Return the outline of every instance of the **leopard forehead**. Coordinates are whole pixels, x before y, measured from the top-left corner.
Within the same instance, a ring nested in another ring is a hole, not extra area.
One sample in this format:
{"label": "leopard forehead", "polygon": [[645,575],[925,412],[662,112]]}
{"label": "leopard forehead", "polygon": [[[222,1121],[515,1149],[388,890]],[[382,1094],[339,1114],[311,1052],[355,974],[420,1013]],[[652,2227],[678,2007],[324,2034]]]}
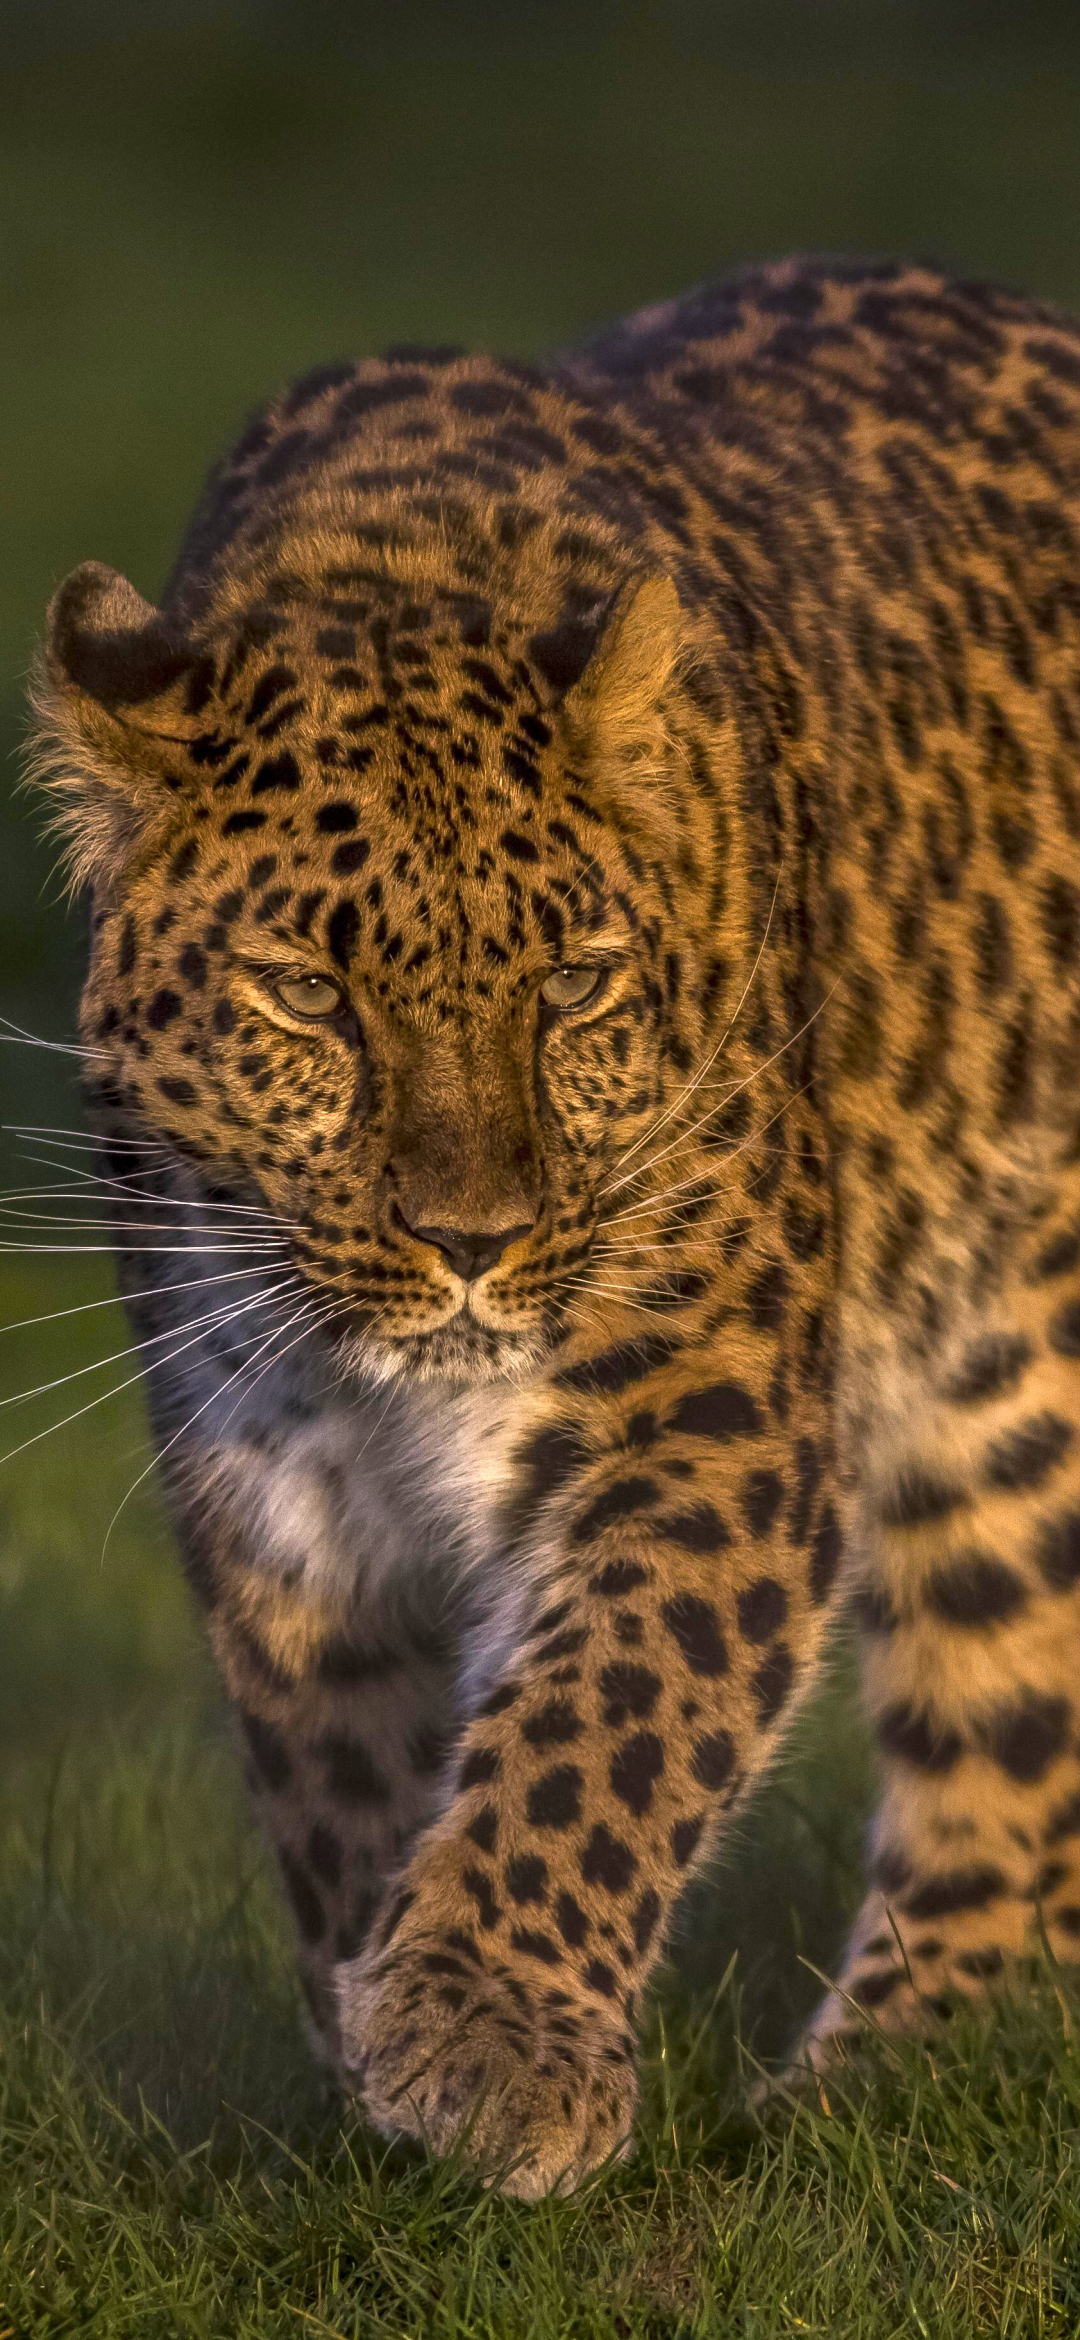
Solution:
{"label": "leopard forehead", "polygon": [[278,613],[271,640],[252,643],[250,623],[238,628],[221,652],[221,683],[187,752],[194,783],[182,816],[186,832],[168,865],[173,881],[194,876],[226,906],[217,919],[246,928],[249,942],[316,953],[346,977],[359,959],[381,995],[445,1007],[504,994],[572,947],[640,929],[633,874],[607,811],[564,754],[539,668],[530,660],[522,630],[455,623],[429,605],[404,600],[388,611],[352,601],[327,612]]}

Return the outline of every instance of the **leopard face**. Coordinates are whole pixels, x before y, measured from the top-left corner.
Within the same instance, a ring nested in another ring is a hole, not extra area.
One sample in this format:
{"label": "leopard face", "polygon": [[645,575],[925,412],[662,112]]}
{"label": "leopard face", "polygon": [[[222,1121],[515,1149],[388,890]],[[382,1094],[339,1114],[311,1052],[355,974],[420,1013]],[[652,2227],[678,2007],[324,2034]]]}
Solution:
{"label": "leopard face", "polygon": [[326,1302],[326,1327],[347,1370],[477,1382],[530,1370],[589,1304],[606,1178],[690,1055],[686,1024],[700,987],[684,900],[677,930],[657,861],[678,825],[673,796],[628,819],[588,736],[591,683],[571,707],[556,700],[528,634],[387,595],[328,618],[297,607],[253,628],[250,615],[182,681],[189,735],[163,734],[178,715],[156,706],[153,752],[166,758],[158,833],[101,889],[83,1027],[96,1082],[130,1119],[276,1214],[302,1276]]}

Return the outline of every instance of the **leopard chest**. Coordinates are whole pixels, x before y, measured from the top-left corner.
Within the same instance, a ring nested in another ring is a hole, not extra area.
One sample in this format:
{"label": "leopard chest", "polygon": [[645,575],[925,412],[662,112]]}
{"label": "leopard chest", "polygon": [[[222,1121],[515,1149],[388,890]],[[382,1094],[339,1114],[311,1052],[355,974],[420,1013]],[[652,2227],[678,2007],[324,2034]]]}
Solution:
{"label": "leopard chest", "polygon": [[527,1402],[518,1392],[474,1392],[454,1397],[379,1386],[371,1391],[336,1392],[315,1409],[272,1390],[259,1411],[249,1409],[232,1436],[207,1439],[200,1461],[201,1486],[241,1536],[249,1564],[293,1596],[333,1610],[447,1612],[460,1605],[498,1606],[501,1556],[497,1528],[499,1510],[510,1485]]}

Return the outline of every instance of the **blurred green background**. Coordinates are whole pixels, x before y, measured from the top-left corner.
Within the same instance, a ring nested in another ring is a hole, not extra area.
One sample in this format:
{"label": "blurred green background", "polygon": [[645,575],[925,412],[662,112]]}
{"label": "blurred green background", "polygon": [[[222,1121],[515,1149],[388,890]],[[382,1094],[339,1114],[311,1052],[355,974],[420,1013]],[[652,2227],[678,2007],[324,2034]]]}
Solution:
{"label": "blurred green background", "polygon": [[[761,255],[801,246],[925,254],[1080,305],[1080,7],[1025,0],[468,0],[94,0],[3,0],[0,106],[0,412],[3,428],[0,594],[0,1009],[51,1037],[69,1030],[81,930],[65,917],[16,774],[25,671],[51,588],[82,557],[112,561],[151,595],[161,583],[202,474],[250,408],[293,372],[321,359],[415,337],[536,352],[637,304]],[[7,1119],[65,1117],[60,1069],[26,1050],[2,1050]]]}

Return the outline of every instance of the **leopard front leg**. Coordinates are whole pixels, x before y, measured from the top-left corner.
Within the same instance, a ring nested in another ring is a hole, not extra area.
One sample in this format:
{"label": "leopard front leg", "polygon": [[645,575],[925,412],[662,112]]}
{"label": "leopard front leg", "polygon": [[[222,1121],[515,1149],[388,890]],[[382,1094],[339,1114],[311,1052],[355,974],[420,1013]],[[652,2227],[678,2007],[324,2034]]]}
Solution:
{"label": "leopard front leg", "polygon": [[527,2199],[566,2190],[628,2144],[636,2099],[634,2023],[639,1998],[679,1893],[723,1814],[759,1771],[815,1655],[840,1548],[822,1397],[808,1395],[795,1431],[772,1337],[743,1330],[735,1378],[717,1378],[715,1358],[685,1351],[651,1376],[635,1363],[632,1341],[598,1361],[591,1404],[539,1431],[523,1458],[523,1479],[564,1483],[539,1506],[546,1603],[464,1740],[455,1792],[443,1817],[420,1839],[393,1904],[364,1954],[337,1974],[344,2061],[376,2126],[447,2151],[458,2145],[504,2191]]}
{"label": "leopard front leg", "polygon": [[207,1537],[204,1530],[187,1555],[246,1756],[248,1781],[259,1817],[274,1848],[297,1928],[301,1974],[317,2050],[333,2065],[340,2054],[331,1972],[361,1949],[385,1886],[420,1826],[435,1810],[452,1728],[450,1669],[446,1652],[414,1622],[365,1597],[362,1570],[353,1599],[324,1605],[254,1568],[235,1538]]}

